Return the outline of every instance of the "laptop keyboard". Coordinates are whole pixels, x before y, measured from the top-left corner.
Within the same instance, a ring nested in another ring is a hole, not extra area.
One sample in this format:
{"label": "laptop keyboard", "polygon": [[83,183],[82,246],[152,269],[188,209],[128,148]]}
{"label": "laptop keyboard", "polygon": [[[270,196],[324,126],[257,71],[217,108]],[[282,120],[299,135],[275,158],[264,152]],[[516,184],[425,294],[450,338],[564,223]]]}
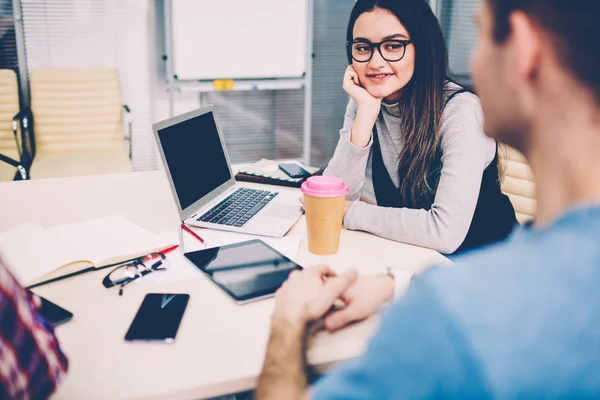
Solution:
{"label": "laptop keyboard", "polygon": [[278,192],[274,192],[263,190],[240,188],[227,197],[196,220],[198,221],[231,226],[238,227],[242,227],[256,214],[278,195]]}

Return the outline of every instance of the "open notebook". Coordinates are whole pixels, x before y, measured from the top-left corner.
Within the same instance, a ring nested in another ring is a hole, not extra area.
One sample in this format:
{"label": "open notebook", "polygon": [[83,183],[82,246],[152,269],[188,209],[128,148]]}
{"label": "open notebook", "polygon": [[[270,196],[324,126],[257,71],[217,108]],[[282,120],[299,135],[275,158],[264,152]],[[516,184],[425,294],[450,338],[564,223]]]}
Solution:
{"label": "open notebook", "polygon": [[89,221],[46,228],[36,224],[29,223],[21,225],[0,234],[0,256],[20,283],[26,287],[80,272],[104,267],[169,247],[173,243],[167,243],[157,235],[144,229],[120,216],[112,216]]}

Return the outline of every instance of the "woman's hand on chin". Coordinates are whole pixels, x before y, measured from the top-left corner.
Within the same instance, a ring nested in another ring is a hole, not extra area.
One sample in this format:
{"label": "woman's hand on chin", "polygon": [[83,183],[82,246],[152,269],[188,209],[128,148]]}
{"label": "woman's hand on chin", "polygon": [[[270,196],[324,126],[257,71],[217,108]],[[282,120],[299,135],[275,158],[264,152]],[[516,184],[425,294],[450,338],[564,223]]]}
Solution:
{"label": "woman's hand on chin", "polygon": [[361,85],[358,74],[352,65],[349,65],[345,72],[343,82],[343,89],[356,101],[359,110],[365,112],[369,111],[374,113],[377,117],[381,106],[382,98],[377,98],[373,96],[364,88]]}

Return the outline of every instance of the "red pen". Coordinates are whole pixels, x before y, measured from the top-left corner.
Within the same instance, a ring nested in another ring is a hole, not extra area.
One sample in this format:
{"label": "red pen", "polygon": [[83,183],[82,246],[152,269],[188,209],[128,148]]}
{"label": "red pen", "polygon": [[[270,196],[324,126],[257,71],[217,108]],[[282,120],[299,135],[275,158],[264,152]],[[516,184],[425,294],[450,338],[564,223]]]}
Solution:
{"label": "red pen", "polygon": [[191,229],[184,224],[182,222],[181,226],[185,231],[189,233],[197,239],[202,243],[205,244],[205,241]]}
{"label": "red pen", "polygon": [[178,248],[180,246],[178,245],[174,245],[172,246],[167,248],[161,251],[160,252],[160,253],[165,254],[166,254]]}
{"label": "red pen", "polygon": [[[165,255],[170,252],[178,248],[180,246],[178,245],[174,245],[157,252],[162,254]],[[144,257],[142,261],[144,262],[151,259],[155,252]]]}

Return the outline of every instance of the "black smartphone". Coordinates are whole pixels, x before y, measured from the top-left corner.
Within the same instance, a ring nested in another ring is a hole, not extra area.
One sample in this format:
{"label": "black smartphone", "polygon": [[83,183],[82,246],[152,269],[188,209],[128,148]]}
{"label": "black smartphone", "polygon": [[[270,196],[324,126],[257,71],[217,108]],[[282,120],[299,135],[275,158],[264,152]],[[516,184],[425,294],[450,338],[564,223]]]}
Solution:
{"label": "black smartphone", "polygon": [[189,294],[173,294],[151,293],[146,295],[130,327],[125,336],[125,340],[130,341],[156,341],[168,343],[173,343],[189,299]]}
{"label": "black smartphone", "polygon": [[296,178],[301,178],[310,177],[311,175],[310,173],[298,165],[293,163],[283,163],[278,165],[280,170],[284,172],[290,177],[295,179]]}
{"label": "black smartphone", "polygon": [[41,306],[39,310],[40,315],[53,326],[57,326],[70,320],[73,316],[73,314],[67,310],[57,305],[42,297],[38,297],[41,299]]}

